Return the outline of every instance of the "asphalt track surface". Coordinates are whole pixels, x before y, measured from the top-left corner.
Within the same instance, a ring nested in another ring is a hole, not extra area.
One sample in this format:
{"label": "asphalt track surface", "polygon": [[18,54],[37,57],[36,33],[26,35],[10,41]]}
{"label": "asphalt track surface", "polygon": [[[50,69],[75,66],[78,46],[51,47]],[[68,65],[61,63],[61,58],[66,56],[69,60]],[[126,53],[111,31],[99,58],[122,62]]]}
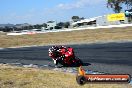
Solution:
{"label": "asphalt track surface", "polygon": [[[107,73],[122,74],[128,74],[132,75],[132,42],[129,42],[125,43],[113,43],[95,44],[89,44],[73,45],[69,45],[67,46],[73,47],[75,51],[75,55],[81,59],[84,63],[84,68],[89,70],[101,72]],[[12,48],[0,49],[0,63],[16,63],[29,64],[44,65],[51,64],[52,66],[53,62],[52,59],[49,58],[48,53],[48,48],[52,46],[40,46],[38,47],[34,47],[16,48]]]}

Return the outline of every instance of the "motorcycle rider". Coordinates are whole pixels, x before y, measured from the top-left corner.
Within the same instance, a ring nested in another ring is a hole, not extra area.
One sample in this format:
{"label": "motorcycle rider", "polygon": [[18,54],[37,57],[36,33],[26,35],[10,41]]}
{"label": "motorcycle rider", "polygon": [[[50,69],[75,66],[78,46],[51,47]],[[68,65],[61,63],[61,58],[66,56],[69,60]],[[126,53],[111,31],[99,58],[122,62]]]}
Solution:
{"label": "motorcycle rider", "polygon": [[73,60],[75,56],[74,55],[73,49],[71,48],[67,49],[67,47],[63,46],[52,46],[49,50],[49,52],[54,52],[54,55],[48,55],[51,57],[55,59],[58,58],[62,60],[64,60],[64,62],[67,62],[71,60],[72,58]]}
{"label": "motorcycle rider", "polygon": [[[55,46],[51,46],[53,47],[49,48],[49,51],[50,55],[49,56],[53,58],[57,58],[59,55],[59,51],[58,53],[59,47]],[[54,53],[54,55],[51,54]]]}

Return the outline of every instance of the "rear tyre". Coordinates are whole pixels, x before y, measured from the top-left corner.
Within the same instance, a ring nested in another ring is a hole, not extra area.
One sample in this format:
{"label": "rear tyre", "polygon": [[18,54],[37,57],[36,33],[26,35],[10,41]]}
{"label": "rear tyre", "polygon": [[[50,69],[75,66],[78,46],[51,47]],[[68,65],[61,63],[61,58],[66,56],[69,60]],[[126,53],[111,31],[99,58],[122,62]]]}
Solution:
{"label": "rear tyre", "polygon": [[76,57],[76,66],[82,66],[83,64],[82,60],[80,60],[80,59]]}
{"label": "rear tyre", "polygon": [[82,60],[78,59],[78,66],[82,66],[83,64]]}

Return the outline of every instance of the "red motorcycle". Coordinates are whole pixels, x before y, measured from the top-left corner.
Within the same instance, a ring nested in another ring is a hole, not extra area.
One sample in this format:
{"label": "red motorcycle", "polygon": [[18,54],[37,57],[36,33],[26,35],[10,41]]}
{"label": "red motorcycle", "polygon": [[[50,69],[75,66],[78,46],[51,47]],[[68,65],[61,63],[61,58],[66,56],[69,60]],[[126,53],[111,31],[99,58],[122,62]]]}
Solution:
{"label": "red motorcycle", "polygon": [[68,48],[63,46],[58,47],[60,46],[54,46],[50,48],[49,49],[49,55],[52,59],[53,60],[55,65],[61,64],[62,65],[67,67],[68,65],[68,67],[71,66],[69,67],[74,66],[81,66],[83,64],[81,60],[74,55],[74,53],[73,48],[69,47]]}

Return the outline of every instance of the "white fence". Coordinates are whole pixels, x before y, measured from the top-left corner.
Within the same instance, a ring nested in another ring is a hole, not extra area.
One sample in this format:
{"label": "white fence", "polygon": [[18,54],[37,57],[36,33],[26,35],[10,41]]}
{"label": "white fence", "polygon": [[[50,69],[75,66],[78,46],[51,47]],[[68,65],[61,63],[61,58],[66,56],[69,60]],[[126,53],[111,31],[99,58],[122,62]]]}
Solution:
{"label": "white fence", "polygon": [[7,33],[7,35],[22,35],[26,34],[30,35],[39,33],[43,33],[56,32],[60,32],[69,31],[82,30],[92,29],[96,29],[109,28],[114,28],[118,27],[116,28],[123,27],[131,27],[132,25],[132,24],[122,24],[120,25],[114,25],[104,26],[90,27],[77,28],[65,29],[61,29],[57,30],[57,29],[52,30],[38,31],[40,32],[36,31],[29,31],[25,32],[11,33]]}

